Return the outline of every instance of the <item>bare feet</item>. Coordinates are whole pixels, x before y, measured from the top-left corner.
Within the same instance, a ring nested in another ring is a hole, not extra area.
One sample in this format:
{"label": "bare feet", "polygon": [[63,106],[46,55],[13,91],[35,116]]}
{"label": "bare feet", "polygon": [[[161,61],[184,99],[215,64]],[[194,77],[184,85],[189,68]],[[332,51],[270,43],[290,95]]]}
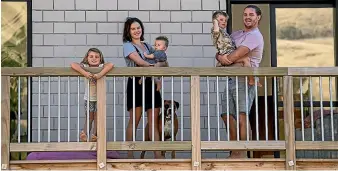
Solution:
{"label": "bare feet", "polygon": [[85,132],[83,131],[81,131],[80,136],[80,141],[85,142],[87,141],[87,136]]}

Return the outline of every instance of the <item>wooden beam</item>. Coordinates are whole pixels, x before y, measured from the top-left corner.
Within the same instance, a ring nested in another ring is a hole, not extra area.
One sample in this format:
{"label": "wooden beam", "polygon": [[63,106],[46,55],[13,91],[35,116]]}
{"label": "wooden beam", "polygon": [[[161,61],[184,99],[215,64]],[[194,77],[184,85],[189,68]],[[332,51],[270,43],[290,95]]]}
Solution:
{"label": "wooden beam", "polygon": [[46,163],[57,164],[61,164],[78,163],[94,163],[97,161],[94,159],[87,159],[83,160],[12,160],[11,159],[10,164],[39,164]]}
{"label": "wooden beam", "polygon": [[220,141],[202,141],[201,144],[201,149],[204,150],[251,150],[268,151],[285,150],[285,141]]}
{"label": "wooden beam", "polygon": [[149,162],[149,158],[148,161],[140,162],[128,161],[130,162],[114,162],[108,163],[108,170],[191,170],[191,160],[183,161],[170,161],[170,159],[159,161],[158,162],[156,161],[160,159],[154,159],[155,162]]}
{"label": "wooden beam", "polygon": [[33,151],[35,152],[54,151],[95,151],[96,149],[96,143],[94,142],[53,142],[49,143],[10,143],[10,151],[13,152],[29,152]]}
{"label": "wooden beam", "polygon": [[297,170],[338,170],[338,159],[298,159],[297,162]]}
{"label": "wooden beam", "polygon": [[19,160],[17,161],[11,161],[10,164],[10,169],[13,170],[96,170],[96,160]]}
{"label": "wooden beam", "polygon": [[296,150],[337,150],[338,146],[338,141],[296,141],[295,144]]}
{"label": "wooden beam", "polygon": [[9,147],[10,149],[10,77],[8,76],[2,76],[1,79],[1,169],[4,170],[8,170],[9,168],[10,152]]}
{"label": "wooden beam", "polygon": [[135,142],[131,141],[127,141],[125,142],[108,142],[107,145],[107,150],[126,151],[143,151],[141,150],[150,151],[156,150],[167,151],[173,151],[171,150],[180,151],[189,151],[192,149],[191,145],[191,141],[153,141],[155,142],[149,141],[137,141]]}
{"label": "wooden beam", "polygon": [[[114,159],[112,160],[107,160],[107,170],[191,170],[191,160],[189,159],[126,159]],[[267,159],[263,158],[261,159],[202,159],[202,164],[201,169],[204,170],[284,170],[285,159]],[[15,170],[51,170],[49,169],[58,170],[96,170],[96,160],[48,160],[30,161],[21,160],[19,161],[10,161],[10,169]],[[300,160],[297,160],[297,170],[337,170],[338,166],[338,159],[304,159]]]}
{"label": "wooden beam", "polygon": [[191,96],[190,94],[191,116],[191,130],[192,150],[192,170],[201,170],[201,147],[200,118],[200,77],[198,76],[191,76],[190,88]]}
{"label": "wooden beam", "polygon": [[291,67],[289,68],[288,69],[288,76],[337,76],[338,74],[338,67],[312,67],[308,68],[302,67]]}
{"label": "wooden beam", "polygon": [[[225,67],[205,67],[201,68],[197,67],[165,67],[161,68],[145,67],[136,67],[132,68],[126,67],[116,67],[107,74],[107,76],[190,76],[194,75],[205,76],[246,76],[250,75],[261,76],[337,76],[338,71],[338,67],[295,67],[291,68],[281,67],[265,67],[253,68],[233,67],[229,68]],[[82,76],[70,68],[66,67],[28,67],[24,68],[18,67],[2,67],[2,76]],[[89,68],[85,70],[95,73],[100,72],[100,68]]]}
{"label": "wooden beam", "polygon": [[106,154],[107,148],[106,135],[106,78],[105,76],[98,80],[97,81],[97,125],[95,125],[97,129],[97,138],[98,136],[97,143],[97,170],[105,170],[107,169],[106,165],[108,164],[106,162],[107,158]]}
{"label": "wooden beam", "polygon": [[107,162],[110,163],[162,163],[160,162],[169,163],[180,163],[185,162],[190,163],[191,161],[191,159],[178,159],[174,158],[176,159],[108,159]]}
{"label": "wooden beam", "polygon": [[[199,67],[163,67],[159,68],[149,67],[116,67],[107,74],[107,76],[190,76],[194,75],[203,76],[245,76],[249,75],[266,76],[283,76],[288,74],[288,68],[284,68],[280,67],[277,68],[265,67],[254,68],[250,67],[230,67]],[[28,67],[24,68],[8,67],[2,67],[1,72],[2,76],[82,76],[70,68],[66,67]],[[102,69],[98,68],[85,69],[94,73],[98,72]]]}
{"label": "wooden beam", "polygon": [[205,170],[285,170],[285,165],[284,167],[285,160],[283,159],[205,159],[207,160],[202,160],[202,169]]}
{"label": "wooden beam", "polygon": [[[190,159],[155,159],[154,160],[144,159],[140,160],[136,159],[116,159],[112,160],[107,160],[107,170],[114,170],[118,169],[123,170],[182,170],[191,170]],[[274,170],[283,170],[285,160],[281,159],[213,159],[202,159],[202,170],[237,170],[241,169],[246,170],[261,170],[265,169]],[[58,160],[42,160],[38,161],[10,161],[10,168],[19,170],[30,169],[32,170],[41,169],[53,168],[55,170],[61,169],[86,170],[95,170],[95,160],[73,160],[69,161],[65,160],[62,161]],[[301,160],[297,160],[297,169],[306,170],[336,170],[338,166],[338,159],[303,159]]]}
{"label": "wooden beam", "polygon": [[[191,145],[191,141],[153,141],[155,142],[149,141],[135,141],[137,142],[129,141],[124,142],[107,142],[107,150],[122,151],[140,151],[144,150],[148,151],[159,150],[169,151],[173,150],[178,151],[189,151],[192,149]],[[34,151],[38,152],[49,151],[96,151],[97,147],[96,142],[52,142],[50,143],[10,143],[9,147],[10,152],[29,152]],[[286,149],[284,141],[220,141],[201,141],[201,150],[260,150],[265,151],[284,150]],[[295,144],[297,150],[335,150],[338,145],[338,142],[334,141],[296,141]]]}
{"label": "wooden beam", "polygon": [[[159,150],[169,151],[173,150],[178,151],[191,151],[191,141],[153,141],[155,142],[149,141],[135,141],[137,142],[129,141],[124,142],[107,142],[107,150],[124,151],[140,151],[144,150],[148,151]],[[94,142],[53,142],[49,143],[10,143],[10,152],[29,152],[34,151],[38,152],[49,151],[97,151],[97,144]]]}
{"label": "wooden beam", "polygon": [[283,88],[284,116],[284,130],[285,134],[286,158],[286,162],[285,164],[286,170],[295,170],[296,168],[296,161],[295,140],[295,135],[294,120],[294,116],[293,87],[293,77],[291,76],[284,76],[283,81]]}

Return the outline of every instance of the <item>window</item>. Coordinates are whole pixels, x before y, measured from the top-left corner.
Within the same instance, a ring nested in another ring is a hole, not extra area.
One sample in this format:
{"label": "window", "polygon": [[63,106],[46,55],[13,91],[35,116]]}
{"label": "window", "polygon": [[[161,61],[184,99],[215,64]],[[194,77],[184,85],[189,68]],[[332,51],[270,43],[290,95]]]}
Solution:
{"label": "window", "polygon": [[[280,67],[334,67],[335,65],[333,23],[333,8],[327,7],[329,8],[322,7],[324,8],[275,8],[276,22],[276,32],[277,66]],[[315,76],[312,81],[313,101],[319,101],[320,97],[319,78]],[[323,99],[325,101],[330,101],[329,82],[329,77],[322,77]],[[309,82],[309,78],[303,78],[303,83],[302,87],[304,100],[310,100],[309,93],[310,87]],[[300,100],[300,83],[299,78],[295,78],[294,81],[295,82],[294,86],[295,100]],[[336,91],[335,80],[333,77],[332,82],[332,97],[335,102],[336,99]]]}
{"label": "window", "polygon": [[[29,2],[23,1],[1,1],[1,47],[1,67],[25,67],[30,66],[31,56],[30,54],[31,50],[31,43],[29,42],[31,39],[31,28],[30,30],[31,23],[29,15],[31,11],[31,6]],[[18,111],[18,78],[12,77],[11,80],[11,94],[10,103],[11,119],[10,123],[11,135],[11,142],[18,142],[17,118],[19,114]],[[21,129],[20,134],[20,142],[27,142],[28,137],[27,132],[28,132],[27,123],[27,108],[28,110],[27,101],[27,88],[28,83],[26,78],[20,78],[20,87],[21,95],[20,99],[21,109],[20,113],[21,118],[20,125]],[[11,153],[11,159],[24,159],[26,154],[24,153]]]}

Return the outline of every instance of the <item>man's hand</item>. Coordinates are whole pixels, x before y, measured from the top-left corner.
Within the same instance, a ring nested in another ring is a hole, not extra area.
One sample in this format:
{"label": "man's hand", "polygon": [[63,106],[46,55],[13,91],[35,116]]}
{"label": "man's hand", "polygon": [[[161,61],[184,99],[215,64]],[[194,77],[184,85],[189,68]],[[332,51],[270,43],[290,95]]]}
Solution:
{"label": "man's hand", "polygon": [[216,54],[216,59],[223,65],[228,66],[226,65],[231,65],[233,62],[228,59],[228,55],[224,54],[226,55],[222,55]]}

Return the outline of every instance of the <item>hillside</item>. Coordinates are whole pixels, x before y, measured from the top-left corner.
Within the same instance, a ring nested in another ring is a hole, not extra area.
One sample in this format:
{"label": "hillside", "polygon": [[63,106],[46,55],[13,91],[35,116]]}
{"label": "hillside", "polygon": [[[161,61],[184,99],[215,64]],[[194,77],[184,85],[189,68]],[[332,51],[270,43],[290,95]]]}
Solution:
{"label": "hillside", "polygon": [[277,35],[278,38],[287,39],[299,39],[306,38],[327,37],[331,37],[333,34],[333,8],[281,8],[276,10]]}
{"label": "hillside", "polygon": [[[333,27],[333,12],[332,8],[310,9],[288,8],[290,9],[276,9],[277,37],[277,64],[281,67],[330,67],[334,66],[334,50]],[[320,100],[319,82],[319,78],[313,78],[313,92],[314,100]],[[329,83],[328,78],[323,78],[323,90],[329,90]],[[329,100],[330,98],[328,91],[323,91],[323,100]],[[308,79],[303,86],[303,91],[307,91],[309,87]],[[299,94],[299,89],[294,92]],[[335,92],[335,87],[333,87],[333,91]]]}

